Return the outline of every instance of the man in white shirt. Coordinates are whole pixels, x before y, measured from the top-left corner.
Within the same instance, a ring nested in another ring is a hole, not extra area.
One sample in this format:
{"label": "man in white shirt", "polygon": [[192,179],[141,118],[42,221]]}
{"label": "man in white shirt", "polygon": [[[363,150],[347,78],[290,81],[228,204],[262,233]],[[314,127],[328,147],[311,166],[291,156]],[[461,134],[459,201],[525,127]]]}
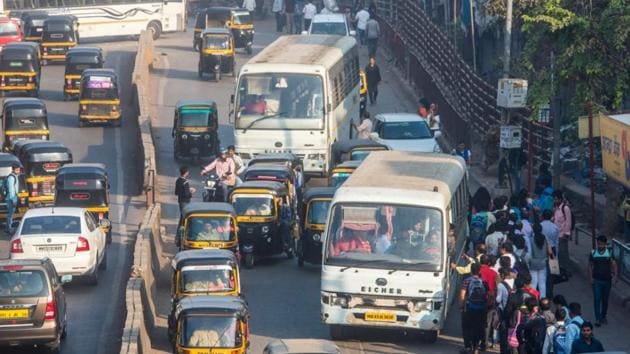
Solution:
{"label": "man in white shirt", "polygon": [[359,36],[361,46],[362,45],[364,44],[365,38],[365,34],[368,20],[370,19],[370,14],[366,8],[362,8],[355,16],[355,21],[357,21],[357,29]]}
{"label": "man in white shirt", "polygon": [[359,139],[369,139],[370,135],[372,131],[373,125],[371,121],[369,112],[365,111],[360,125],[357,126],[356,124],[352,123],[353,128],[355,128],[357,132],[357,134],[356,138]]}
{"label": "man in white shirt", "polygon": [[304,19],[304,30],[309,31],[312,20],[317,13],[317,9],[315,5],[311,1],[307,1],[307,2],[302,11]]}
{"label": "man in white shirt", "polygon": [[489,233],[486,237],[485,242],[487,250],[487,254],[490,255],[498,256],[499,250],[500,245],[504,243],[506,239],[506,235],[503,232],[503,226],[495,223],[489,227]]}

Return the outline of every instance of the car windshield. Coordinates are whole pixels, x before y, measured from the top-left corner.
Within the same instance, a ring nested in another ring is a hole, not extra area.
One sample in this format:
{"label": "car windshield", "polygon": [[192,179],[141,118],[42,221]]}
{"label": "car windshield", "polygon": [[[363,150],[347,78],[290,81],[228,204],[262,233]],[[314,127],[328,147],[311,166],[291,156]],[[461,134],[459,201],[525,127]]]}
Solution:
{"label": "car windshield", "polygon": [[10,22],[5,22],[7,23],[0,23],[0,36],[16,36],[18,33],[18,29],[16,25],[14,23]]}
{"label": "car windshield", "polygon": [[204,40],[205,44],[204,48],[209,49],[229,49],[229,37],[223,36],[205,36]]}
{"label": "car windshield", "polygon": [[325,224],[329,207],[330,207],[331,200],[314,200],[309,204],[308,211],[307,219],[308,223],[313,224],[317,224],[321,225]]}
{"label": "car windshield", "polygon": [[48,289],[46,277],[42,271],[20,270],[21,266],[4,266],[5,270],[0,269],[0,298],[33,297],[40,297],[48,295]]}
{"label": "car windshield", "polygon": [[225,292],[235,290],[235,285],[234,274],[231,267],[227,265],[201,265],[199,266],[186,266],[182,268],[180,278],[180,288],[185,292],[192,293]]}
{"label": "car windshield", "polygon": [[400,140],[413,139],[427,139],[432,138],[432,136],[429,128],[425,121],[410,121],[406,122],[388,122],[383,124],[381,135],[379,134],[382,139]]}
{"label": "car windshield", "polygon": [[424,207],[413,207],[382,204],[362,203],[352,204],[336,204],[332,212],[332,220],[328,226],[326,254],[325,263],[331,265],[352,266],[433,271],[441,271],[443,243],[443,220],[440,210]]}
{"label": "car windshield", "polygon": [[180,125],[183,127],[207,127],[209,122],[210,114],[211,112],[208,110],[194,110],[183,110],[180,112],[181,116],[180,120]]}
{"label": "car windshield", "polygon": [[234,239],[234,226],[231,218],[224,216],[206,216],[202,217],[192,217],[188,219],[188,231],[186,236],[189,241],[230,241]]}
{"label": "car windshield", "polygon": [[20,232],[21,235],[50,234],[66,233],[79,234],[81,233],[81,222],[79,216],[55,215],[28,217],[23,220],[22,224],[22,228]]}
{"label": "car windshield", "polygon": [[253,22],[250,15],[247,13],[235,13],[233,17],[233,23],[236,24],[250,24]]}
{"label": "car windshield", "polygon": [[311,27],[310,34],[318,34],[339,35],[343,36],[347,35],[347,31],[345,23],[341,22],[312,22]]}
{"label": "car windshield", "polygon": [[236,339],[239,334],[237,330],[239,329],[238,322],[235,317],[219,316],[212,316],[193,315],[186,316],[183,322],[183,326],[182,345],[186,347],[199,348],[232,348],[236,347]]}
{"label": "car windshield", "polygon": [[0,70],[7,72],[25,72],[34,71],[33,68],[32,61],[28,60],[0,60]]}
{"label": "car windshield", "polygon": [[238,113],[236,128],[271,129],[321,129],[323,125],[323,113],[324,103],[322,78],[316,75],[298,74],[268,73],[264,74],[255,74],[241,75],[238,85],[238,97],[237,101]]}
{"label": "car windshield", "polygon": [[237,214],[241,216],[270,216],[275,214],[275,209],[272,196],[263,194],[259,195],[251,194],[235,194],[232,198],[232,203]]}
{"label": "car windshield", "polygon": [[351,173],[347,172],[341,172],[337,173],[333,173],[331,177],[331,184],[330,186],[335,188],[339,187],[350,177]]}

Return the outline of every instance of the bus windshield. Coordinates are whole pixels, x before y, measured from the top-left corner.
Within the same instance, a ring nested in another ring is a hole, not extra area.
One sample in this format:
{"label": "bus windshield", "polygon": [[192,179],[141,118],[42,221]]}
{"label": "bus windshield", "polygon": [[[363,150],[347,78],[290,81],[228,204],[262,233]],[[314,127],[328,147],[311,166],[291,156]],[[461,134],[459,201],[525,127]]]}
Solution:
{"label": "bus windshield", "polygon": [[332,220],[328,228],[326,246],[325,261],[327,265],[349,266],[427,271],[441,271],[444,242],[441,211],[431,208],[365,203],[335,205],[332,214]]}
{"label": "bus windshield", "polygon": [[265,73],[243,75],[239,81],[238,92],[238,117],[235,128],[248,129],[323,129],[324,100],[323,93],[323,82],[320,76],[304,74]]}

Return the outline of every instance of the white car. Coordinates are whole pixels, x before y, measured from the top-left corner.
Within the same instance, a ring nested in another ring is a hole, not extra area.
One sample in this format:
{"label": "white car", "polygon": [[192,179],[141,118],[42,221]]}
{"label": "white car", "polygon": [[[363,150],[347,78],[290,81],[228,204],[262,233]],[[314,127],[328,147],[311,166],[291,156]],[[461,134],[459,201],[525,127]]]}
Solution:
{"label": "white car", "polygon": [[351,30],[344,14],[319,14],[315,15],[308,30],[301,33],[304,34],[324,34],[329,35],[352,36],[356,35],[355,31]]}
{"label": "white car", "polygon": [[373,122],[372,132],[370,135],[370,139],[376,142],[386,145],[393,150],[416,152],[442,152],[436,138],[440,134],[439,130],[433,131],[429,128],[427,121],[417,114],[411,113],[386,113],[376,115]]}
{"label": "white car", "polygon": [[46,257],[51,259],[59,275],[66,275],[86,277],[91,285],[96,285],[98,281],[98,271],[106,269],[106,235],[102,228],[110,226],[108,219],[97,223],[93,217],[86,209],[75,207],[46,207],[42,208],[29,209],[23,217],[17,230],[10,243],[10,259],[40,259]]}

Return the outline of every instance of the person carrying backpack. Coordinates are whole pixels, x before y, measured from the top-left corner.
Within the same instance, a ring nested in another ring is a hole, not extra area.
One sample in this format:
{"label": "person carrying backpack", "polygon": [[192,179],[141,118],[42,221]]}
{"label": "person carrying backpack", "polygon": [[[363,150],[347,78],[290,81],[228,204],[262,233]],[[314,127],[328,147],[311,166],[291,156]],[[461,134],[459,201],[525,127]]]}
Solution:
{"label": "person carrying backpack", "polygon": [[601,235],[597,237],[597,248],[591,252],[589,259],[589,276],[592,286],[594,303],[595,325],[597,327],[607,323],[606,315],[607,317],[608,303],[613,279],[618,280],[618,269],[616,261],[612,253],[607,247],[607,240],[606,236]]}
{"label": "person carrying backpack", "polygon": [[470,225],[469,237],[469,241],[472,243],[473,249],[479,244],[484,243],[487,233],[489,226],[489,212],[485,211],[479,211],[472,215]]}
{"label": "person carrying backpack", "polygon": [[528,314],[527,319],[520,329],[519,342],[520,344],[519,349],[519,353],[538,354],[542,351],[546,333],[546,322],[543,316],[540,314],[538,302],[535,298],[530,298],[526,300],[526,306]]}
{"label": "person carrying backpack", "polygon": [[21,172],[21,166],[18,164],[12,164],[12,172],[4,179],[2,187],[2,193],[6,204],[7,210],[7,216],[5,228],[5,232],[9,235],[11,235],[13,231],[12,225],[13,223],[13,217],[18,203],[19,181],[18,177]]}
{"label": "person carrying backpack", "polygon": [[471,276],[465,279],[462,283],[460,293],[460,301],[462,313],[462,329],[464,341],[464,349],[461,353],[472,353],[477,350],[484,337],[484,327],[480,324],[484,324],[488,303],[488,286],[480,276],[481,265],[478,263],[471,264]]}
{"label": "person carrying backpack", "polygon": [[569,304],[569,315],[571,319],[565,326],[566,330],[566,334],[565,345],[564,349],[565,353],[571,353],[572,345],[574,341],[580,337],[581,327],[584,322],[585,322],[581,315],[581,304],[574,302]]}
{"label": "person carrying backpack", "polygon": [[571,354],[564,351],[567,345],[566,340],[566,324],[567,315],[565,311],[561,308],[555,310],[555,315],[556,323],[547,327],[546,333],[545,340],[543,345],[542,354]]}
{"label": "person carrying backpack", "polygon": [[553,218],[554,224],[559,228],[559,239],[558,260],[561,267],[567,267],[569,264],[569,241],[571,238],[572,232],[575,227],[575,220],[573,217],[572,212],[561,190],[556,190],[553,192],[554,206],[554,211]]}

